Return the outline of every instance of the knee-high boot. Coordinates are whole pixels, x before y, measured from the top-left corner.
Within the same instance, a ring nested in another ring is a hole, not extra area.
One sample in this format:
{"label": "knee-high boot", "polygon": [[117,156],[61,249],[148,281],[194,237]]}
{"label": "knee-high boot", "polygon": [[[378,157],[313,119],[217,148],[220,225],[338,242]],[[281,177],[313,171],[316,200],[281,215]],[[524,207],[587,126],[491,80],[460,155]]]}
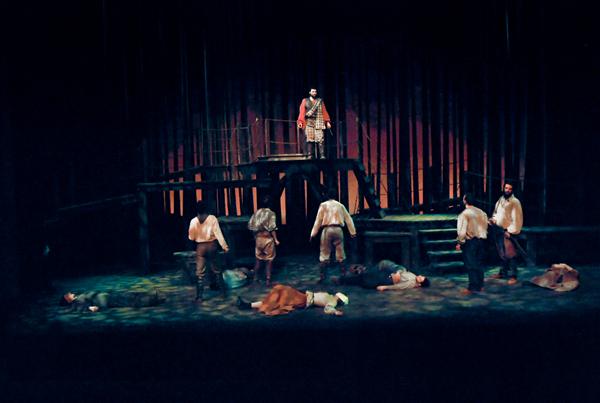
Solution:
{"label": "knee-high boot", "polygon": [[218,278],[217,279],[219,286],[219,287],[221,290],[221,294],[225,299],[227,296],[227,285],[226,285],[221,271],[217,275]]}
{"label": "knee-high boot", "polygon": [[346,276],[347,272],[345,264],[345,262],[338,262],[339,268],[340,268],[340,272],[342,276]]}
{"label": "knee-high boot", "polygon": [[271,285],[271,277],[273,261],[268,261],[266,265],[266,287],[270,287]]}
{"label": "knee-high boot", "polygon": [[325,146],[324,142],[320,142],[319,144],[318,142],[318,151],[319,157],[320,159],[324,159],[326,158],[325,151]]}
{"label": "knee-high boot", "polygon": [[320,277],[318,283],[322,283],[326,280],[327,274],[327,272],[328,262],[321,262],[319,263]]}
{"label": "knee-high boot", "polygon": [[313,159],[317,157],[315,157],[316,149],[316,143],[314,142],[308,142],[307,145],[309,159]]}
{"label": "knee-high boot", "polygon": [[197,278],[196,281],[196,296],[195,300],[198,302],[202,302],[203,298],[204,284],[204,280],[199,278]]}

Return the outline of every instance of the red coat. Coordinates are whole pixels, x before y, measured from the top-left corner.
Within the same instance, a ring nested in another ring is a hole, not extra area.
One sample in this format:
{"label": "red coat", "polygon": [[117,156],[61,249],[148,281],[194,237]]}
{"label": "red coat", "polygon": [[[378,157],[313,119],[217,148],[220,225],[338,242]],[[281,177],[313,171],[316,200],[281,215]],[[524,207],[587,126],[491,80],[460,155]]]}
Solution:
{"label": "red coat", "polygon": [[[306,107],[305,108],[306,102],[306,98],[304,98],[301,103],[299,110],[299,115],[297,121],[297,123],[300,128],[304,128],[306,123],[305,119]],[[322,100],[321,102],[323,118],[324,122],[326,123],[331,121],[324,102]]]}

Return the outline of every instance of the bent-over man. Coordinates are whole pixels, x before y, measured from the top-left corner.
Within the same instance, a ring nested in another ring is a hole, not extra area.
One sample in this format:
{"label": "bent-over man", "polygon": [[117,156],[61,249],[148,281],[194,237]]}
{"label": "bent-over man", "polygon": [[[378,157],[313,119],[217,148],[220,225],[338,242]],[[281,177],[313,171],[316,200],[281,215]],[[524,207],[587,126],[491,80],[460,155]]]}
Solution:
{"label": "bent-over man", "polygon": [[353,239],[356,235],[356,230],[352,219],[344,205],[336,200],[336,193],[333,189],[328,192],[328,199],[320,204],[310,236],[310,240],[317,236],[318,232],[322,228],[320,243],[319,265],[320,271],[320,277],[319,282],[323,282],[326,277],[327,266],[329,265],[332,251],[335,251],[336,261],[340,266],[342,273],[345,273],[344,262],[346,258],[344,247],[344,237],[343,228],[346,224],[350,234]]}

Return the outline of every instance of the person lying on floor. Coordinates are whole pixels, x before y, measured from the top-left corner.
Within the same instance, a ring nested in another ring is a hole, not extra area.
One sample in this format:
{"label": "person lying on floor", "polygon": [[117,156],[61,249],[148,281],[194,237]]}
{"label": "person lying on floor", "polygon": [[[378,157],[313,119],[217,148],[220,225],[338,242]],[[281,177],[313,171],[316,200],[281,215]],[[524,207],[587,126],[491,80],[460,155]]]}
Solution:
{"label": "person lying on floor", "polygon": [[69,291],[60,298],[59,305],[69,307],[75,311],[86,311],[97,312],[97,310],[118,307],[146,307],[159,305],[167,299],[162,297],[157,289],[145,292],[117,292],[113,291],[107,292],[103,292],[93,291],[80,294],[75,294]]}
{"label": "person lying on floor", "polygon": [[323,307],[326,314],[332,314],[338,316],[344,315],[342,311],[337,309],[340,305],[344,305],[348,304],[349,300],[347,296],[339,292],[334,295],[324,292],[300,291],[290,286],[276,284],[272,289],[262,300],[250,303],[245,301],[240,297],[238,297],[237,304],[239,308],[248,310],[255,309],[269,316],[286,314],[296,309],[301,309],[308,308],[312,306]]}
{"label": "person lying on floor", "polygon": [[579,272],[563,262],[558,264],[554,264],[542,275],[533,277],[530,281],[530,284],[560,292],[565,292],[575,290],[579,285]]}
{"label": "person lying on floor", "polygon": [[428,278],[422,275],[417,275],[409,271],[403,266],[396,263],[390,260],[382,260],[374,267],[369,268],[362,265],[355,264],[350,267],[350,273],[333,279],[334,283],[341,285],[357,285],[369,289],[376,289],[379,291],[390,291],[403,290],[420,287],[428,287],[430,283]]}

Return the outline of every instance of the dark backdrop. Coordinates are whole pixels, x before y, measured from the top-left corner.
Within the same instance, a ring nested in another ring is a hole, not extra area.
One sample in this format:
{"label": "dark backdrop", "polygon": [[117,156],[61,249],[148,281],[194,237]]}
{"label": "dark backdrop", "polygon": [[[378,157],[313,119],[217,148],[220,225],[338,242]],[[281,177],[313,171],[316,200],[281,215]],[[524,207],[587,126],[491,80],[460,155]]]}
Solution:
{"label": "dark backdrop", "polygon": [[[219,2],[103,1],[30,2],[2,4],[2,51],[0,55],[3,206],[2,245],[7,289],[14,293],[18,274],[26,284],[39,275],[40,254],[46,241],[44,221],[54,219],[59,208],[132,193],[137,182],[198,164],[235,163],[235,155],[260,151],[263,126],[254,125],[257,119],[295,120],[299,102],[311,86],[317,86],[335,120],[335,135],[343,145],[340,155],[361,158],[375,178],[377,191],[390,207],[407,204],[426,210],[428,205],[473,189],[484,204],[496,199],[502,178],[517,178],[529,224],[598,224],[595,178],[598,145],[599,33],[594,21],[594,7],[581,1],[557,2],[530,1],[396,2],[373,1],[357,6],[341,1],[288,5],[284,2],[240,1]],[[132,251],[122,244],[136,242],[132,214],[117,220],[113,209],[102,209],[89,219],[76,218],[75,235],[91,234],[87,241],[117,237],[123,256]],[[294,132],[283,127],[272,129],[277,140],[288,141]],[[99,215],[115,225],[89,227],[89,222],[105,222]]]}

